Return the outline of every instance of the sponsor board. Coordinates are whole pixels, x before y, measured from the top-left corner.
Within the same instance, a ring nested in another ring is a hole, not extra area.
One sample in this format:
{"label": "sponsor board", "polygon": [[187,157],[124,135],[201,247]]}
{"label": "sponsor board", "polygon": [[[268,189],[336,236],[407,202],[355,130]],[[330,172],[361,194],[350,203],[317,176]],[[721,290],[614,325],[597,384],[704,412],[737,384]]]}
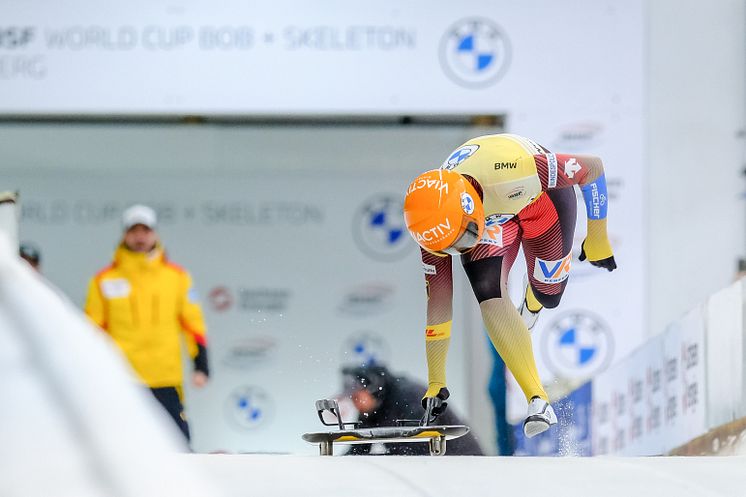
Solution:
{"label": "sponsor board", "polygon": [[494,21],[484,18],[467,18],[458,21],[451,26],[442,37],[440,45],[440,59],[443,70],[452,80],[461,86],[469,88],[480,88],[494,85],[506,72],[509,66],[511,55],[511,49],[509,41],[505,33]]}
{"label": "sponsor board", "polygon": [[233,310],[243,312],[270,313],[281,314],[287,310],[292,293],[291,289],[281,288],[258,287],[254,288],[241,286],[233,288],[223,285],[219,285],[210,289],[207,300],[211,310],[221,313]]}
{"label": "sponsor board", "polygon": [[337,307],[339,313],[347,316],[364,317],[378,315],[390,309],[393,303],[393,296],[395,292],[394,286],[389,284],[377,282],[370,282],[357,285],[348,290]]}
{"label": "sponsor board", "polygon": [[560,127],[557,131],[556,137],[552,143],[557,152],[562,153],[572,152],[574,153],[592,150],[601,145],[604,132],[604,127],[601,122],[593,121],[578,121],[580,122],[570,123]]}
{"label": "sponsor board", "polygon": [[353,216],[352,229],[353,237],[359,248],[364,254],[377,261],[390,262],[399,260],[406,256],[415,245],[405,236],[406,230],[403,214],[403,199],[402,195],[386,194],[378,194],[360,205]]}
{"label": "sponsor board", "polygon": [[241,431],[263,428],[270,424],[274,416],[274,401],[267,391],[261,387],[252,385],[236,387],[224,401],[224,409],[226,417],[232,427]]}
{"label": "sponsor board", "polygon": [[234,340],[223,348],[222,364],[231,368],[244,370],[257,368],[265,366],[275,359],[278,346],[277,340],[269,336],[253,336]]}
{"label": "sponsor board", "polygon": [[341,363],[350,366],[369,364],[387,364],[390,356],[390,348],[388,342],[378,333],[367,331],[362,331],[354,334],[347,338],[344,343],[341,350]]}
{"label": "sponsor board", "polygon": [[564,313],[555,318],[551,322],[542,332],[540,339],[542,356],[547,366],[557,378],[579,379],[589,378],[607,368],[613,358],[614,352],[614,339],[611,330],[600,317],[587,311],[578,310]]}

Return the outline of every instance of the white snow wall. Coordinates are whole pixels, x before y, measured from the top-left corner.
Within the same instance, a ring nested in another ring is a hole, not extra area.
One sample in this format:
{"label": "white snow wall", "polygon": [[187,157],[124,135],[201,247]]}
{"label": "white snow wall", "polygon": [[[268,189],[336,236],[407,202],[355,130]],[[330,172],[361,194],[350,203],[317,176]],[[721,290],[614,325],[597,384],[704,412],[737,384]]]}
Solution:
{"label": "white snow wall", "polygon": [[199,469],[188,468],[174,455],[187,450],[180,435],[149,393],[138,384],[115,346],[54,288],[18,257],[17,247],[0,231],[0,337],[4,346],[0,349],[0,455],[0,495],[39,496],[49,495],[85,497],[103,495],[121,497],[176,495],[189,496],[206,495],[216,491]]}

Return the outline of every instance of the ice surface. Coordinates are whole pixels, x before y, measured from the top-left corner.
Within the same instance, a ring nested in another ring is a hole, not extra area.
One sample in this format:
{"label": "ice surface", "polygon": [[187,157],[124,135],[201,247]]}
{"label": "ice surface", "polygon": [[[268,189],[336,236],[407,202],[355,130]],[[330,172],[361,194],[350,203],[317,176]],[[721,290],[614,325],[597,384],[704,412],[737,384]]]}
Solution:
{"label": "ice surface", "polygon": [[746,457],[654,457],[636,458],[604,457],[582,458],[573,457],[553,458],[446,456],[441,457],[369,456],[332,457],[281,455],[197,455],[180,455],[193,467],[202,469],[224,485],[228,494],[238,495],[330,497],[403,496],[494,496],[527,497],[534,495],[557,497],[640,497],[746,496]]}

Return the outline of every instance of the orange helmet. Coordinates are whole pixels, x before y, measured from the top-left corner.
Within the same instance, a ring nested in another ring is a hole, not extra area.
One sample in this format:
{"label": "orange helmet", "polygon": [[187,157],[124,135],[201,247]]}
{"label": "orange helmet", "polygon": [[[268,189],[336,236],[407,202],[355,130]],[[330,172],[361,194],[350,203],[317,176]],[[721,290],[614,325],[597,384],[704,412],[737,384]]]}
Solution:
{"label": "orange helmet", "polygon": [[408,187],[404,203],[404,215],[407,228],[417,243],[426,250],[457,255],[474,247],[481,238],[484,228],[484,212],[482,203],[476,190],[465,177],[456,172],[443,169],[434,169],[426,172],[417,177]]}

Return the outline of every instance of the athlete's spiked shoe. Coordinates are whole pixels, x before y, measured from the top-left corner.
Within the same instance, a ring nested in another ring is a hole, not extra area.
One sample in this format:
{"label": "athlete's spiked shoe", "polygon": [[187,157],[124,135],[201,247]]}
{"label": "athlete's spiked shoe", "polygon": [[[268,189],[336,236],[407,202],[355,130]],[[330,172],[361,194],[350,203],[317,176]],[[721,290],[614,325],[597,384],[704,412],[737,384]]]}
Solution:
{"label": "athlete's spiked shoe", "polygon": [[538,397],[534,397],[530,402],[528,406],[528,413],[523,425],[524,434],[527,438],[531,438],[547,430],[552,425],[557,424],[557,418],[553,409],[549,403]]}
{"label": "athlete's spiked shoe", "polygon": [[529,282],[527,274],[523,274],[523,292],[524,298],[518,310],[527,327],[530,332],[533,328],[538,320],[540,309],[536,312],[529,310],[526,296],[529,290],[528,288]]}
{"label": "athlete's spiked shoe", "polygon": [[529,331],[531,331],[535,325],[538,319],[540,311],[534,312],[529,310],[527,304],[525,297],[518,310],[521,316]]}

